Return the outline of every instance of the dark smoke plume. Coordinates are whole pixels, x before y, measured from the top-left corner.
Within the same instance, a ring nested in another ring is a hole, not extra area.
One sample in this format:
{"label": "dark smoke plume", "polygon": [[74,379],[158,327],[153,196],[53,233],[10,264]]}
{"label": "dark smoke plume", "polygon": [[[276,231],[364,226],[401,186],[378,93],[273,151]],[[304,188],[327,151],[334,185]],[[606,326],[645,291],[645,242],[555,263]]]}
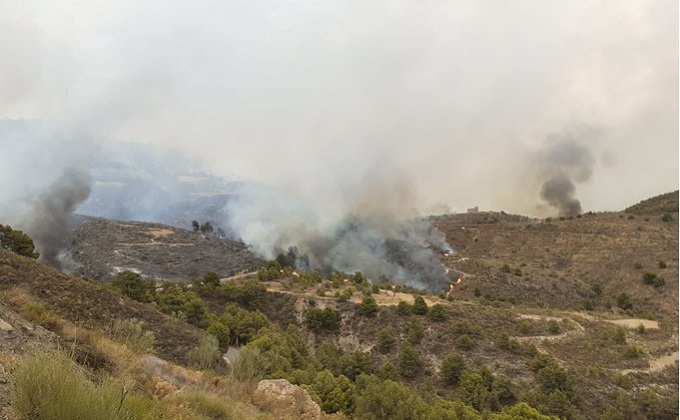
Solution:
{"label": "dark smoke plume", "polygon": [[541,190],[541,197],[551,206],[557,209],[560,216],[574,216],[580,214],[582,210],[580,202],[575,196],[576,188],[573,182],[563,173],[555,174],[555,175],[543,184]]}
{"label": "dark smoke plume", "polygon": [[46,189],[45,193],[37,198],[32,207],[29,220],[26,224],[26,228],[34,240],[41,255],[41,261],[56,268],[61,268],[62,264],[60,256],[76,206],[86,200],[90,194],[91,188],[89,175],[79,171],[69,170]]}
{"label": "dark smoke plume", "polygon": [[540,191],[540,198],[558,211],[559,216],[574,216],[582,212],[581,204],[576,195],[576,184],[586,182],[591,178],[595,163],[592,151],[587,144],[599,133],[591,128],[571,129],[565,133],[550,135],[545,139],[549,146],[537,157],[541,163],[541,171],[540,175],[543,182]]}

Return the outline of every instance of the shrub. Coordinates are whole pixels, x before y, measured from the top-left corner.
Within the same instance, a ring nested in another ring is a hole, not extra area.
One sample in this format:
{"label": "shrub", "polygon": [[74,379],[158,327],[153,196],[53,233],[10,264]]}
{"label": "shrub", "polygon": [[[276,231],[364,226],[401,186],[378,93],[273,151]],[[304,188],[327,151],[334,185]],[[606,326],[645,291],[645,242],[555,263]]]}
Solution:
{"label": "shrub", "polygon": [[448,315],[446,309],[443,305],[439,304],[434,304],[430,309],[428,313],[428,317],[434,321],[440,322],[446,320]]}
{"label": "shrub", "polygon": [[462,335],[456,339],[456,346],[464,350],[468,350],[474,347],[475,343],[474,342],[467,334]]}
{"label": "shrub", "polygon": [[383,353],[387,353],[391,352],[394,347],[396,343],[396,339],[393,332],[390,330],[382,330],[378,336],[378,340],[375,347],[378,352]]}
{"label": "shrub", "polygon": [[354,385],[346,376],[342,375],[336,377],[328,370],[323,370],[316,374],[313,381],[309,387],[318,399],[322,410],[328,413],[342,412],[348,414],[352,414],[354,403],[353,397],[354,389]]}
{"label": "shrub", "polygon": [[413,378],[419,374],[423,366],[420,353],[408,342],[405,342],[399,350],[398,359],[398,366],[400,375],[405,378]]}
{"label": "shrub", "polygon": [[451,353],[446,356],[442,362],[440,374],[441,377],[447,385],[456,385],[465,369],[465,361],[459,354]]}
{"label": "shrub", "polygon": [[372,380],[366,380],[367,384],[357,391],[356,406],[354,417],[360,420],[387,419],[398,420],[417,419],[424,418],[425,414],[427,410],[427,406],[418,394],[407,388],[404,384],[389,380],[382,381],[372,378]]}
{"label": "shrub", "polygon": [[207,271],[203,277],[203,281],[206,285],[210,286],[215,287],[219,286],[220,282],[220,279],[219,274],[213,271]]}
{"label": "shrub", "polygon": [[555,335],[555,334],[559,334],[561,330],[559,323],[555,320],[550,320],[548,323],[548,329],[549,333]]}
{"label": "shrub", "polygon": [[224,324],[230,331],[230,343],[238,345],[245,344],[252,339],[259,330],[269,325],[269,320],[259,311],[249,311],[240,307],[234,303],[230,303],[225,306],[225,312],[220,318],[220,322]]}
{"label": "shrub", "polygon": [[659,277],[657,276],[654,281],[652,285],[656,288],[661,288],[665,286],[665,280],[661,277]]}
{"label": "shrub", "polygon": [[630,296],[625,293],[620,293],[616,298],[617,305],[621,308],[621,309],[626,310],[632,309],[633,305],[632,301]]}
{"label": "shrub", "polygon": [[516,268],[513,270],[513,274],[516,276],[520,276],[520,278],[523,274],[520,268]]}
{"label": "shrub", "polygon": [[194,390],[193,391],[183,392],[179,393],[177,398],[181,404],[190,406],[193,411],[210,419],[224,419],[226,420],[239,418],[238,414],[230,404],[226,402],[223,398],[200,391]]}
{"label": "shrub", "polygon": [[667,265],[665,261],[660,260],[658,263],[658,267],[661,269],[666,269],[667,267]]}
{"label": "shrub", "polygon": [[219,347],[221,351],[225,352],[228,350],[230,338],[230,331],[228,327],[224,325],[220,320],[214,319],[210,324],[206,331],[209,334],[215,337],[218,341]]}
{"label": "shrub", "polygon": [[408,343],[409,342],[412,344],[419,344],[422,340],[424,336],[424,328],[421,323],[416,317],[412,317],[407,327],[407,331],[406,331]]}
{"label": "shrub", "polygon": [[39,258],[39,253],[35,251],[35,246],[31,238],[21,230],[14,230],[8,225],[4,226],[0,224],[0,247],[29,258],[35,259]]}
{"label": "shrub", "polygon": [[634,263],[633,268],[634,266],[634,269],[638,270],[643,269],[643,265],[639,262],[635,262],[637,263]]}
{"label": "shrub", "polygon": [[115,321],[112,328],[112,335],[115,340],[124,344],[133,351],[144,352],[151,352],[155,341],[155,337],[152,331],[143,331],[143,323],[133,318]]}
{"label": "shrub", "polygon": [[221,361],[221,354],[219,350],[219,344],[217,338],[209,334],[202,338],[199,346],[194,348],[188,352],[187,356],[190,366],[199,369],[211,369],[217,367]]}
{"label": "shrub", "polygon": [[85,375],[74,362],[61,353],[49,352],[26,357],[12,372],[11,406],[21,420],[41,419],[60,420],[83,419],[110,419],[114,420],[152,418],[158,417],[153,413],[153,404],[148,400],[130,397],[118,387],[106,383],[98,386],[87,380]]}
{"label": "shrub", "polygon": [[404,301],[400,300],[396,308],[397,313],[401,315],[410,315],[412,312],[412,305]]}
{"label": "shrub", "polygon": [[56,323],[57,317],[41,303],[28,303],[22,307],[21,312],[22,317],[31,322],[41,325],[45,327],[53,327]]}
{"label": "shrub", "polygon": [[511,273],[511,268],[507,263],[500,268],[500,271],[503,273]]}
{"label": "shrub", "polygon": [[341,316],[339,312],[329,308],[322,309],[316,308],[310,308],[307,312],[305,318],[308,328],[314,331],[329,330],[333,331],[339,329],[341,320]]}
{"label": "shrub", "polygon": [[615,343],[621,344],[625,344],[626,342],[626,334],[625,330],[621,327],[617,327],[614,331],[612,338]]}
{"label": "shrub", "polygon": [[143,278],[140,274],[126,270],[115,275],[111,281],[111,287],[126,296],[137,301],[146,303],[150,302],[154,299],[155,289],[155,282],[152,280]]}
{"label": "shrub", "polygon": [[375,300],[372,296],[365,296],[362,300],[361,304],[359,306],[358,311],[361,315],[369,317],[374,316],[378,311],[378,306]]}
{"label": "shrub", "polygon": [[428,311],[428,307],[426,302],[425,301],[421,296],[417,295],[414,298],[414,304],[413,302],[412,312],[417,315],[426,315]]}
{"label": "shrub", "polygon": [[653,284],[657,277],[657,274],[648,272],[643,275],[643,280],[644,284],[650,285]]}
{"label": "shrub", "polygon": [[668,213],[664,213],[661,218],[662,221],[665,222],[671,222],[673,221],[673,217]]}
{"label": "shrub", "polygon": [[625,351],[624,356],[629,359],[635,359],[641,357],[644,353],[644,352],[641,348],[634,346],[628,346]]}

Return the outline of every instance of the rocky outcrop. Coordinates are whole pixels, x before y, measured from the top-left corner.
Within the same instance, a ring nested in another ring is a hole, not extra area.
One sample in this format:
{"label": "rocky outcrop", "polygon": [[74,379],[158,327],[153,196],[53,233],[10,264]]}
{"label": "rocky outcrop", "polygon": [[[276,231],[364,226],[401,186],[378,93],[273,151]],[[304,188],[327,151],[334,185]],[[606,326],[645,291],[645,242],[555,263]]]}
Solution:
{"label": "rocky outcrop", "polygon": [[284,379],[278,379],[276,380],[261,380],[258,385],[254,395],[254,403],[264,409],[280,414],[284,417],[306,419],[321,419],[321,410],[318,404],[312,400],[307,391],[295,385]]}

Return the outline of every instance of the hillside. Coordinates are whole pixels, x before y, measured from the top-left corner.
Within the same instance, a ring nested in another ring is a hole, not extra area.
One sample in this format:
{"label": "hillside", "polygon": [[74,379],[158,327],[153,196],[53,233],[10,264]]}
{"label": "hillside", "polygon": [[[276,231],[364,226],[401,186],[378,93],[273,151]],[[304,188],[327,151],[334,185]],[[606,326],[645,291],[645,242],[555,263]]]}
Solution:
{"label": "hillside", "polygon": [[679,196],[678,191],[662,194],[642,201],[625,209],[625,213],[646,214],[651,214],[674,213],[677,215],[679,208]]}
{"label": "hillside", "polygon": [[264,261],[255,255],[243,244],[225,239],[193,232],[161,224],[137,222],[126,222],[97,218],[86,218],[74,227],[68,240],[67,253],[75,263],[74,270],[77,274],[96,279],[107,279],[117,272],[130,269],[152,278],[168,280],[189,280],[201,276],[208,270],[212,270],[224,277],[256,270],[263,265]]}
{"label": "hillside", "polygon": [[[214,246],[216,239],[156,224],[90,220],[74,231],[82,235],[71,247],[104,267],[134,268],[157,277],[183,280],[151,290],[147,303],[133,301],[112,291],[107,285],[66,275],[0,249],[0,296],[10,310],[27,315],[26,305],[38,301],[61,320],[109,336],[112,324],[132,318],[143,321],[144,329],[154,333],[156,356],[142,356],[142,366],[174,363],[200,392],[219,392],[249,415],[299,419],[300,414],[283,414],[279,405],[262,406],[253,395],[259,379],[283,379],[304,388],[323,411],[339,418],[457,418],[502,420],[524,418],[549,419],[534,411],[569,419],[676,419],[678,414],[678,224],[676,215],[670,220],[656,210],[646,213],[588,213],[578,217],[540,220],[500,212],[438,217],[433,221],[458,253],[441,257],[446,268],[462,273],[461,283],[454,286],[453,294],[427,294],[394,284],[371,284],[362,276],[336,274],[327,280],[317,273],[299,273],[276,262],[260,262],[258,274],[235,275],[213,284],[190,281],[213,267],[202,267],[196,253],[208,252],[200,242]],[[196,365],[195,349],[207,331],[215,337],[215,353],[209,364]],[[103,364],[112,354],[90,346],[90,359],[76,355],[76,360],[89,368]],[[171,384],[173,395],[185,395],[183,382],[166,372],[162,380]],[[155,398],[159,379],[147,380],[140,390]],[[217,355],[228,350],[237,363],[227,366]],[[168,265],[167,255],[178,249],[176,265]],[[206,376],[185,369],[186,364],[200,367]],[[193,276],[178,261],[188,261],[196,272]],[[61,328],[52,328],[64,341],[70,338]],[[188,310],[201,316],[187,319]],[[232,418],[208,415],[200,418]]]}

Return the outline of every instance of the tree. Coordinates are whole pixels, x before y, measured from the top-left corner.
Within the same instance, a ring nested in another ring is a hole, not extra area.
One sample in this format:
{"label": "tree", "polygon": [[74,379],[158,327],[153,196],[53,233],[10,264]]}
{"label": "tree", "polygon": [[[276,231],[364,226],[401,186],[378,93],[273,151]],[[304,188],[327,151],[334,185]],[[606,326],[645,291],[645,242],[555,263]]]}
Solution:
{"label": "tree", "polygon": [[205,234],[209,234],[213,232],[215,230],[210,222],[206,222],[200,226],[200,231]]}
{"label": "tree", "polygon": [[398,359],[399,374],[405,378],[413,378],[419,374],[423,366],[420,353],[408,342],[405,342],[399,350]]}
{"label": "tree", "polygon": [[191,221],[192,227],[193,232],[198,232],[200,228],[199,222],[196,220]]}
{"label": "tree", "polygon": [[397,313],[401,315],[411,315],[412,311],[412,305],[404,301],[400,300],[396,308]]}
{"label": "tree", "polygon": [[155,293],[155,282],[152,280],[143,278],[140,274],[130,271],[123,271],[114,276],[111,282],[111,287],[119,291],[124,295],[134,300],[147,303],[152,301]]}
{"label": "tree", "polygon": [[425,301],[421,296],[417,295],[414,297],[414,301],[412,310],[414,314],[419,315],[426,315],[428,311],[427,303]]}
{"label": "tree", "polygon": [[208,334],[212,335],[218,340],[220,351],[226,352],[228,349],[230,334],[229,329],[222,323],[218,320],[214,320],[207,329]]}
{"label": "tree", "polygon": [[537,410],[524,402],[521,402],[513,406],[504,409],[500,413],[492,415],[491,420],[515,420],[519,419],[528,420],[553,420],[554,418],[542,414]]}
{"label": "tree", "polygon": [[370,317],[375,315],[378,310],[378,306],[374,298],[370,296],[365,296],[362,301],[358,309],[359,313],[364,316]]}
{"label": "tree", "polygon": [[308,328],[314,331],[329,330],[334,331],[340,329],[341,316],[339,312],[329,308],[322,309],[316,308],[310,308],[306,313],[305,319]]}
{"label": "tree", "polygon": [[23,256],[34,259],[39,258],[39,253],[35,251],[35,247],[32,239],[21,230],[14,230],[8,225],[6,226],[0,225],[0,248],[8,250]]}
{"label": "tree", "polygon": [[442,362],[440,374],[441,377],[447,385],[454,385],[458,384],[460,377],[465,370],[465,362],[463,358],[458,354],[454,353],[449,353]]}
{"label": "tree", "polygon": [[220,282],[220,278],[218,274],[214,271],[207,271],[203,277],[203,280],[206,285],[215,287],[219,286]]}
{"label": "tree", "polygon": [[396,342],[396,339],[392,330],[382,330],[378,336],[378,340],[376,344],[376,350],[381,353],[389,353],[393,349]]}
{"label": "tree", "polygon": [[443,305],[439,304],[434,304],[430,309],[427,315],[431,319],[438,322],[445,321],[447,318],[448,314],[445,307]]}
{"label": "tree", "polygon": [[341,412],[348,414],[352,413],[354,406],[353,401],[354,385],[345,375],[334,376],[332,372],[328,370],[323,370],[316,374],[313,381],[309,387],[318,399],[322,410],[328,413]]}
{"label": "tree", "polygon": [[415,420],[424,418],[428,408],[418,394],[411,390],[401,383],[390,380],[380,381],[375,379],[367,382],[369,382],[364,388],[357,391],[355,417],[360,420],[367,419]]}
{"label": "tree", "polygon": [[406,335],[407,333],[407,339],[410,343],[415,345],[420,343],[424,337],[424,327],[416,316],[412,316],[407,328]]}

